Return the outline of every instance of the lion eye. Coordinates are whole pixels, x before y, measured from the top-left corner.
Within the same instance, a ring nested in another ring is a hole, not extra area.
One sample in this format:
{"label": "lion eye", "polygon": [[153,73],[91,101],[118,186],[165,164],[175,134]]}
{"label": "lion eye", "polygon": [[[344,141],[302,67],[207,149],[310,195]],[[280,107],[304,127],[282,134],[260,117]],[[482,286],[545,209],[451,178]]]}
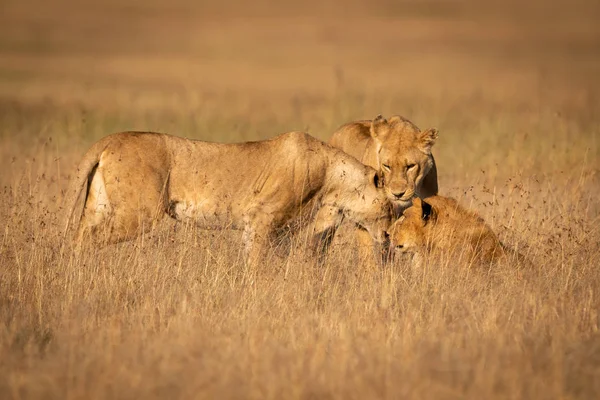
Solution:
{"label": "lion eye", "polygon": [[391,167],[390,166],[386,164],[382,164],[382,167],[385,169],[389,171],[390,169],[391,171]]}
{"label": "lion eye", "polygon": [[405,168],[410,169],[414,169],[412,168],[416,167],[416,164],[410,164]]}

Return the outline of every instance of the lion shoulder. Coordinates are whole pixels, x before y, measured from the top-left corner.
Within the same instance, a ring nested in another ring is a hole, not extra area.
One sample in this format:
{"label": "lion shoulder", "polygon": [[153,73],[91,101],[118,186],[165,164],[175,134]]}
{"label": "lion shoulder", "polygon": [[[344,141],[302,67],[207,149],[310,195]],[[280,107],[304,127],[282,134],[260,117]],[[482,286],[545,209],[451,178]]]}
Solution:
{"label": "lion shoulder", "polygon": [[[476,241],[481,238],[487,241],[491,240],[498,243],[496,236],[491,228],[478,213],[463,206],[454,198],[439,196],[431,196],[424,199],[423,202],[431,205],[435,213],[435,227],[438,229],[447,229],[448,231],[455,232],[457,237],[472,239]],[[452,235],[440,235],[438,240],[451,240]]]}

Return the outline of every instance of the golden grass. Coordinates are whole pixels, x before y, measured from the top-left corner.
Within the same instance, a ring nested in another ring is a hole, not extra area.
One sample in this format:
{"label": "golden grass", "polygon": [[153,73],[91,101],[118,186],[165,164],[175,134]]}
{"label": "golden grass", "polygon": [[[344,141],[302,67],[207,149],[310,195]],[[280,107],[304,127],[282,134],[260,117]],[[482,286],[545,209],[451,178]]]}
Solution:
{"label": "golden grass", "polygon": [[[339,3],[258,5],[143,2],[125,6],[113,0],[94,7],[64,0],[50,7],[44,2],[8,2],[0,19],[0,398],[474,398],[592,398],[600,392],[600,244],[600,189],[599,42],[596,4],[585,2],[511,8],[499,2],[483,6],[474,2],[351,2],[335,11]],[[205,140],[235,141],[265,138],[286,131],[304,129],[325,140],[340,123],[372,116],[401,113],[423,128],[437,126],[441,137],[434,150],[440,172],[441,192],[478,211],[506,243],[526,255],[535,266],[527,270],[504,267],[488,272],[454,268],[451,259],[428,263],[426,269],[414,271],[403,260],[375,272],[360,267],[347,228],[335,241],[326,265],[320,268],[301,260],[301,245],[285,260],[273,255],[258,271],[246,271],[241,264],[239,235],[234,232],[207,232],[166,220],[156,231],[138,240],[98,250],[90,248],[77,260],[59,234],[64,211],[63,192],[79,158],[92,142],[109,133],[128,129],[164,131]]]}

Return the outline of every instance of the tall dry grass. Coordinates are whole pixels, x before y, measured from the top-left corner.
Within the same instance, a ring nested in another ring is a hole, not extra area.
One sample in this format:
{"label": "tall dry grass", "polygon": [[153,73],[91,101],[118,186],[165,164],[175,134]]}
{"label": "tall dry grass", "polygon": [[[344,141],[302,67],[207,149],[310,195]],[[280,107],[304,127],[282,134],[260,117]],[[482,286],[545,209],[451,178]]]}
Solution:
{"label": "tall dry grass", "polygon": [[[599,274],[600,154],[598,7],[591,2],[513,7],[504,3],[446,2],[321,2],[308,5],[260,2],[251,8],[235,2],[218,4],[187,2],[82,3],[63,0],[52,4],[29,1],[7,2],[0,18],[0,398],[524,398],[594,399],[600,391]],[[155,231],[135,241],[101,249],[88,248],[78,260],[60,236],[64,191],[80,157],[90,143],[111,132],[130,129],[164,131],[205,140],[235,141],[265,138],[285,131],[305,129],[324,140],[345,121],[402,113],[423,128],[436,125],[441,135],[434,149],[440,172],[440,192],[479,212],[504,242],[527,256],[534,265],[530,270],[502,267],[488,272],[456,268],[450,258],[414,272],[403,260],[375,272],[359,266],[349,229],[341,231],[324,266],[318,268],[300,258],[301,244],[288,259],[273,254],[257,271],[246,271],[241,263],[239,234],[230,231],[208,232],[166,220]]]}

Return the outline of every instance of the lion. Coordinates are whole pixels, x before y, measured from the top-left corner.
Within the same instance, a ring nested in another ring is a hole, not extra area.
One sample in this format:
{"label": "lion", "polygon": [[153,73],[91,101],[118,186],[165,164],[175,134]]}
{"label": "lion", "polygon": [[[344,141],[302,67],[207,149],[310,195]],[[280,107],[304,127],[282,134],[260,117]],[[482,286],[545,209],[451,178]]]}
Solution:
{"label": "lion", "polygon": [[[268,245],[290,227],[311,229],[313,249],[322,257],[343,219],[348,219],[369,233],[374,242],[385,244],[392,217],[391,206],[381,186],[377,172],[344,153],[302,132],[289,132],[264,141],[228,144],[199,141],[155,132],[123,132],[107,136],[93,145],[84,156],[69,190],[71,209],[66,223],[65,234],[71,225],[76,225],[75,242],[80,243],[86,238],[103,245],[130,240],[151,229],[165,214],[179,221],[189,220],[206,229],[242,229],[245,263],[254,264],[260,259]],[[77,208],[82,193],[84,198],[83,207]]]}
{"label": "lion", "polygon": [[[384,189],[389,199],[393,204],[396,217],[400,216],[403,210],[410,206],[414,195],[423,198],[438,194],[438,187],[436,163],[431,151],[438,137],[438,130],[433,128],[422,131],[414,124],[406,118],[399,116],[394,116],[387,120],[379,114],[375,119],[348,123],[340,127],[331,137],[329,144],[340,149],[356,158],[364,164],[377,170],[382,179]],[[357,233],[361,251],[361,258],[368,260],[371,246],[370,236],[359,229]]]}
{"label": "lion", "polygon": [[[394,250],[401,253],[408,253],[413,255],[413,266],[418,267],[422,264],[425,255],[434,250],[439,250],[445,252],[452,252],[469,265],[485,265],[489,266],[508,261],[510,252],[498,239],[494,232],[479,215],[460,206],[455,199],[439,196],[433,196],[423,199],[415,197],[411,206],[404,211],[402,216],[392,225],[390,232],[391,245]],[[525,261],[522,256],[516,255],[521,261]]]}

